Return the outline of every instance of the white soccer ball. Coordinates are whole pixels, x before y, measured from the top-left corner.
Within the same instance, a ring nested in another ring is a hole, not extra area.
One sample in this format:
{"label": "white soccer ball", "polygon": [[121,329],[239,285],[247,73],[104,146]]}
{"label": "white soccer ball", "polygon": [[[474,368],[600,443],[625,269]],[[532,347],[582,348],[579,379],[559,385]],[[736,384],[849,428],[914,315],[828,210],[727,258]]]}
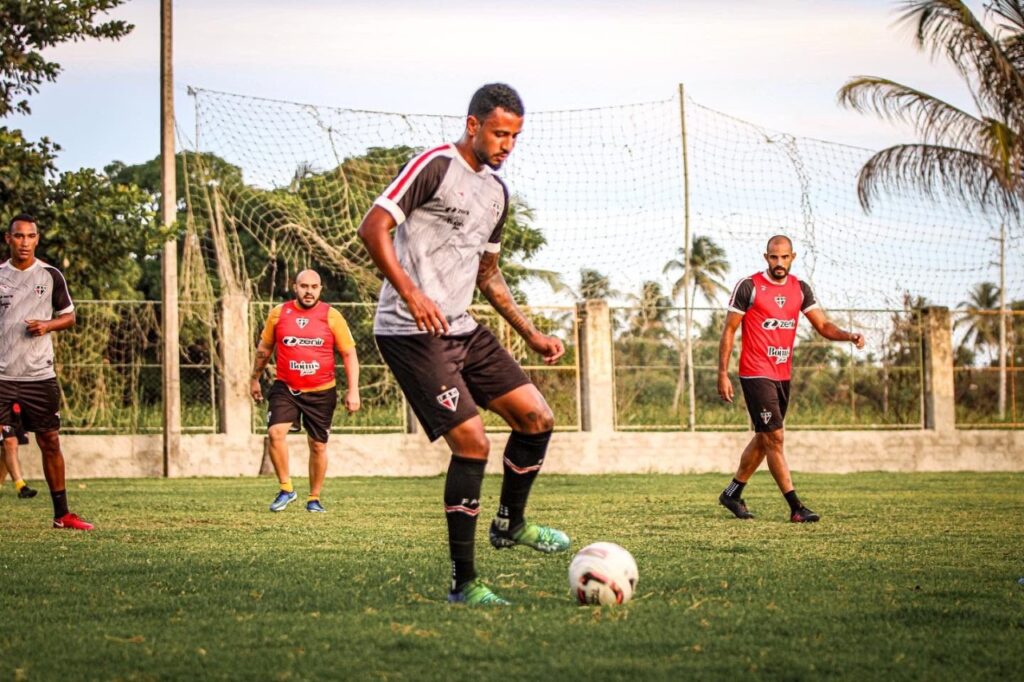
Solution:
{"label": "white soccer ball", "polygon": [[621,604],[629,601],[633,596],[638,579],[638,569],[633,556],[621,546],[610,542],[597,542],[583,548],[577,552],[569,566],[569,577],[570,591],[580,605],[600,605]]}

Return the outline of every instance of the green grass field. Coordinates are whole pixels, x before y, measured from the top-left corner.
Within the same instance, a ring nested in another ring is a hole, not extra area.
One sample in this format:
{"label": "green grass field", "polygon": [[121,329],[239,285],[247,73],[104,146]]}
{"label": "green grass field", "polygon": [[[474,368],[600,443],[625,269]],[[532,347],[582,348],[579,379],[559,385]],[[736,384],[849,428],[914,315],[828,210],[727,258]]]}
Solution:
{"label": "green grass field", "polygon": [[[91,480],[70,485],[71,507],[99,526],[93,534],[49,530],[49,497],[16,500],[9,482],[0,491],[0,564],[2,571],[0,679],[368,679],[372,680],[491,679],[725,679],[743,675],[775,679],[1014,679],[1024,656],[1024,474],[873,474],[795,476],[804,500],[824,517],[818,525],[788,524],[784,504],[767,473],[758,473],[744,495],[758,519],[742,523],[715,504],[727,476],[540,476],[531,504],[532,518],[564,527],[577,548],[599,539],[619,542],[634,552],[641,573],[636,598],[624,607],[576,607],[568,595],[566,571],[571,554],[547,556],[522,548],[498,552],[487,545],[484,514],[478,529],[478,567],[498,593],[515,602],[510,608],[470,609],[446,604],[447,551],[441,502],[443,479],[329,479],[325,489],[326,515],[307,514],[298,502],[276,516],[266,510],[276,487],[271,479]],[[484,508],[493,510],[501,481],[489,476],[484,488]]]}

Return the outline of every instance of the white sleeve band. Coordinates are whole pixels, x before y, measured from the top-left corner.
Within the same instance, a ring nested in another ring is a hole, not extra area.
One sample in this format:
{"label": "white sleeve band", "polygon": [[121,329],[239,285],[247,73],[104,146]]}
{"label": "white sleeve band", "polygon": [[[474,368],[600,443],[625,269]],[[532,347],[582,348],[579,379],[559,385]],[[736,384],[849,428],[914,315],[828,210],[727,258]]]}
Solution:
{"label": "white sleeve band", "polygon": [[405,222],[406,216],[401,208],[394,202],[384,196],[380,196],[374,201],[374,205],[379,206],[390,214],[396,222],[396,225]]}
{"label": "white sleeve band", "polygon": [[487,242],[484,247],[484,251],[488,253],[499,253],[501,249],[501,243],[497,243]]}

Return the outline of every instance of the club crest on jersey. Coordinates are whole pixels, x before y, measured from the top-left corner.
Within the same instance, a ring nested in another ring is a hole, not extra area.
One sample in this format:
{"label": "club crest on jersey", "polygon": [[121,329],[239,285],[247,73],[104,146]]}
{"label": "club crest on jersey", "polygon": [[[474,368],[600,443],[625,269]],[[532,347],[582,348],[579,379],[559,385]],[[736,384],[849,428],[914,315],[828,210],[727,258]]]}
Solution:
{"label": "club crest on jersey", "polygon": [[772,413],[765,409],[760,412],[760,416],[764,424],[768,424],[772,417]]}
{"label": "club crest on jersey", "polygon": [[47,286],[42,284],[34,286],[34,292],[36,293],[37,297],[42,298],[45,294],[47,290]]}
{"label": "club crest on jersey", "polygon": [[457,408],[458,402],[460,395],[458,388],[455,387],[442,392],[436,396],[436,398],[440,405],[446,409],[455,412]]}
{"label": "club crest on jersey", "polygon": [[779,308],[783,308],[785,305],[786,301],[786,297],[781,295],[775,297],[774,300],[777,304]]}
{"label": "club crest on jersey", "polygon": [[301,329],[305,328],[309,322],[309,318],[298,317],[300,318],[296,318],[296,322],[297,326]]}
{"label": "club crest on jersey", "polygon": [[787,347],[781,347],[767,346],[767,354],[769,358],[774,358],[776,364],[784,364],[789,358],[791,349]]}

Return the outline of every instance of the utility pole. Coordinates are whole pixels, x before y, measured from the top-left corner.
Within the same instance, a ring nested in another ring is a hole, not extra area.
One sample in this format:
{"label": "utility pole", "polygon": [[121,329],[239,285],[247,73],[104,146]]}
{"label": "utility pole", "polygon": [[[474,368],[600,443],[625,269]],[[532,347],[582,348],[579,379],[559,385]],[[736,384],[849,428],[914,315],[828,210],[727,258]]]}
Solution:
{"label": "utility pole", "polygon": [[1005,244],[1006,238],[1005,221],[1000,225],[999,248],[999,264],[1000,272],[999,293],[1000,297],[999,308],[999,374],[998,397],[998,413],[1000,421],[1004,421],[1006,412],[1007,356],[1007,338],[1006,319],[1007,321],[1005,270]]}
{"label": "utility pole", "polygon": [[[164,435],[163,450],[163,476],[180,475],[181,433],[180,370],[177,243],[174,237],[163,244],[161,264],[162,268],[162,327],[163,331],[162,358]],[[174,126],[172,11],[172,0],[161,0],[160,84],[161,114],[160,144],[161,156],[161,221],[164,226],[171,226],[176,222],[177,204]]]}

